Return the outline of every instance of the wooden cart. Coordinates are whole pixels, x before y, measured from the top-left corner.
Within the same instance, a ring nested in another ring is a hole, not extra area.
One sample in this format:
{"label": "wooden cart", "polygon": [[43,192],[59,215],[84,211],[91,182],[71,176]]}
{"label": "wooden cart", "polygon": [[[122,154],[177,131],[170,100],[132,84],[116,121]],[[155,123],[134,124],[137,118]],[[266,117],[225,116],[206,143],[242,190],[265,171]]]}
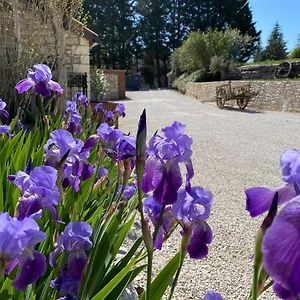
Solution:
{"label": "wooden cart", "polygon": [[232,87],[231,82],[228,83],[224,84],[217,87],[216,90],[217,105],[220,109],[224,109],[225,102],[233,100],[237,100],[237,104],[240,109],[245,109],[248,104],[250,99],[254,97],[259,93],[250,90],[250,84],[245,84],[237,86]]}

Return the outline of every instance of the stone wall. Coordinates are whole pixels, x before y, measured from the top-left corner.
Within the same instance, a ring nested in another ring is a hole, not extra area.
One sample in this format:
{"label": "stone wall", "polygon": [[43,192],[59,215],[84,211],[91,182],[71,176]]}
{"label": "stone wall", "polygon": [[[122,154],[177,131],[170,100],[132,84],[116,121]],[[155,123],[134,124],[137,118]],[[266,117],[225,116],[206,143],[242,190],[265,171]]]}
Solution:
{"label": "stone wall", "polygon": [[[81,74],[86,73],[87,75],[88,93],[88,97],[90,97],[90,73],[89,50],[90,48],[88,40],[76,33],[68,31],[66,34],[66,43],[67,53],[66,62],[67,66],[68,74]],[[73,95],[67,95],[70,97]]]}
{"label": "stone wall", "polygon": [[125,98],[126,84],[125,74],[125,70],[120,70],[106,69],[105,68],[104,73],[108,82],[109,86],[104,98],[107,100],[118,100],[123,99]]}
{"label": "stone wall", "polygon": [[[271,80],[269,81],[257,80],[251,81],[232,81],[232,86],[236,86],[250,83],[251,89],[260,93],[252,99],[248,106],[255,109],[284,111],[295,112],[300,112],[300,81],[296,80]],[[228,81],[223,81],[221,82],[214,82],[192,83],[187,84],[186,94],[196,98],[203,102],[209,102],[216,101],[216,87],[223,84],[228,83]]]}

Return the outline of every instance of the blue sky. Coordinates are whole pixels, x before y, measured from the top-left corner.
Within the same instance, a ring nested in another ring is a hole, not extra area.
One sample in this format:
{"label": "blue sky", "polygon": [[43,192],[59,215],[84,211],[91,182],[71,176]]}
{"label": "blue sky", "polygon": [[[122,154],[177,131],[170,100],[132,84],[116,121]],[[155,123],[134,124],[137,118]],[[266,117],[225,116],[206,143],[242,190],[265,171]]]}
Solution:
{"label": "blue sky", "polygon": [[285,41],[287,41],[287,47],[290,52],[295,47],[297,40],[297,35],[300,34],[300,0],[249,0],[250,7],[252,8],[253,15],[253,19],[256,23],[256,29],[262,31],[261,37],[262,41],[262,45],[265,46],[269,35],[276,21],[277,21],[281,27],[284,37]]}

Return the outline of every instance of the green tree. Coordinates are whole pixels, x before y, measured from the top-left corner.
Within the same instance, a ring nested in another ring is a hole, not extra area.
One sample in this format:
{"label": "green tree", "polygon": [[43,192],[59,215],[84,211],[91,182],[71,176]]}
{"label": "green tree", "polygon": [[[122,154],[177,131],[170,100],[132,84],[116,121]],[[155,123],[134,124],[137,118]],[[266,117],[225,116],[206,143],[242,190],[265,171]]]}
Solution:
{"label": "green tree", "polygon": [[100,1],[94,0],[86,0],[83,5],[89,16],[88,21],[88,26],[99,34],[102,42],[92,49],[91,53],[92,63],[99,67],[128,69],[132,65],[133,53],[133,47],[135,35],[134,32],[134,16],[133,5],[134,1],[130,0],[104,0]]}
{"label": "green tree", "polygon": [[252,38],[245,50],[242,57],[239,59],[242,61],[246,61],[250,58],[254,51],[261,32],[256,30],[252,17],[252,12],[248,0],[204,0],[200,1],[196,0],[189,0],[190,4],[188,6],[189,11],[188,15],[189,19],[189,27],[192,31],[197,30],[205,31],[209,28],[224,30],[228,28],[238,29],[242,35],[248,35]]}
{"label": "green tree", "polygon": [[[139,0],[136,7],[139,17],[139,27],[141,34],[142,42],[144,46],[144,52],[148,63],[151,67],[155,62],[156,75],[158,87],[162,87],[162,81],[161,79],[162,75],[166,76],[166,72],[162,72],[161,61],[165,65],[170,54],[167,43],[168,37],[168,32],[166,27],[168,14],[168,0],[163,1],[163,0],[152,1],[150,0]],[[167,83],[165,77],[165,86]]]}
{"label": "green tree", "polygon": [[286,43],[283,38],[283,34],[279,25],[277,21],[272,30],[268,40],[267,45],[263,53],[263,58],[265,59],[272,60],[276,60],[285,59],[287,56],[287,52]]}
{"label": "green tree", "polygon": [[218,61],[227,64],[240,61],[244,54],[243,52],[246,51],[246,47],[252,38],[246,35],[241,35],[237,29],[228,29],[224,31],[219,31],[210,29],[206,32],[196,31],[190,33],[187,39],[182,46],[174,51],[172,55],[172,65],[176,67],[176,71],[180,70],[180,72],[190,72],[201,69],[209,71],[211,66],[212,58],[214,58],[214,62]]}

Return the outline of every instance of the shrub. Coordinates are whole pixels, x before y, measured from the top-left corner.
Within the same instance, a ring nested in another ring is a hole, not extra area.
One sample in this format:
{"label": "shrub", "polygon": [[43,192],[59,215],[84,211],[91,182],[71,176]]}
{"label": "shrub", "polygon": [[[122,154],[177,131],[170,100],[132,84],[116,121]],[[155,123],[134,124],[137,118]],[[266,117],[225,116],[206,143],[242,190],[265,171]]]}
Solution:
{"label": "shrub", "polygon": [[188,72],[192,72],[196,70],[203,69],[209,71],[211,63],[213,57],[222,57],[227,64],[241,61],[246,50],[247,45],[251,42],[251,38],[246,35],[241,35],[239,31],[235,29],[228,29],[224,32],[210,29],[206,32],[196,31],[190,33],[187,39],[182,46],[175,50],[171,56],[171,64],[174,69],[173,70],[177,73]]}
{"label": "shrub", "polygon": [[185,93],[186,91],[186,86],[188,82],[202,82],[213,81],[219,79],[218,77],[217,79],[218,74],[214,74],[210,72],[207,72],[203,70],[198,70],[191,73],[185,73],[181,75],[177,78],[174,81],[172,85],[173,88],[181,92],[181,93]]}
{"label": "shrub", "polygon": [[107,81],[103,70],[99,69],[92,71],[91,74],[91,85],[92,99],[96,100],[97,101],[102,101],[105,94],[109,86],[108,82]]}
{"label": "shrub", "polygon": [[300,46],[298,47],[297,47],[290,53],[289,57],[292,59],[300,58]]}

